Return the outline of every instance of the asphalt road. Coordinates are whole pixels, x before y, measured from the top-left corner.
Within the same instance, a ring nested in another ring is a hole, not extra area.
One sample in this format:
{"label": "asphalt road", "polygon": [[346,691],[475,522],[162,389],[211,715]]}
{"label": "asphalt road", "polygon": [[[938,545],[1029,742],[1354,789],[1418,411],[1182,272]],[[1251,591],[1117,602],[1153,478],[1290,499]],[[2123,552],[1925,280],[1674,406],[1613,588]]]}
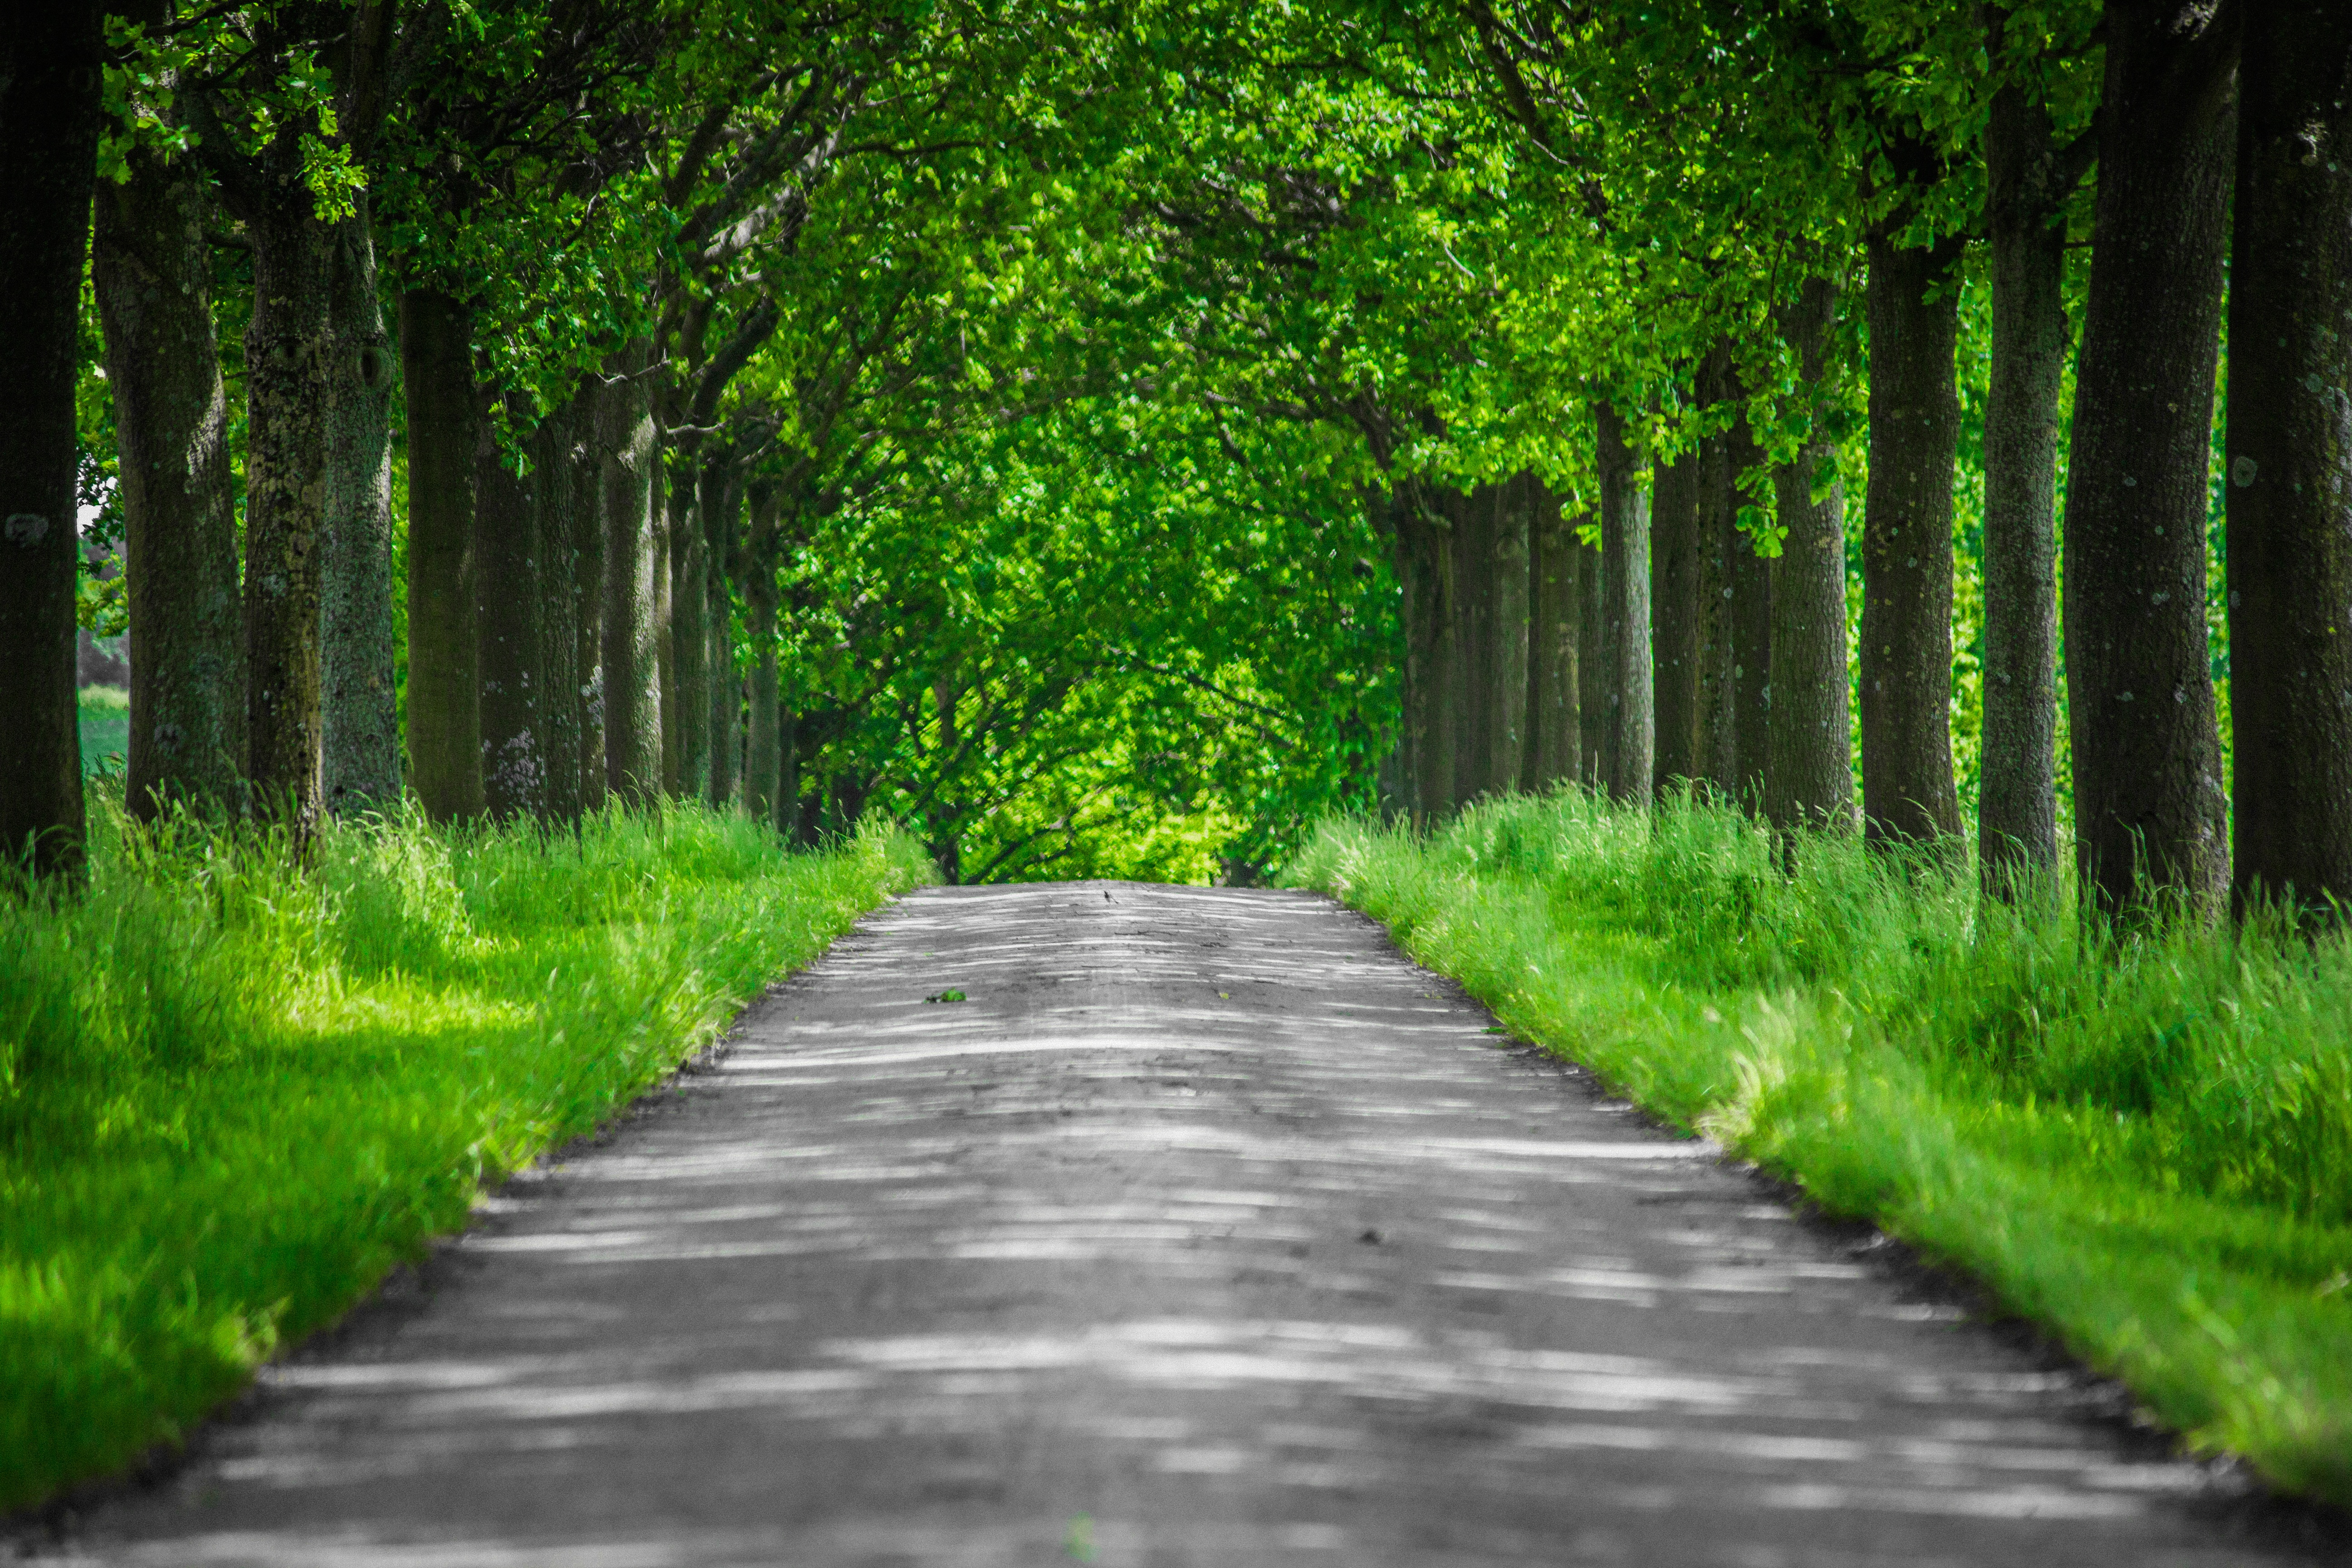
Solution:
{"label": "asphalt road", "polygon": [[606,1135],[507,1188],[470,1233],[346,1330],[278,1366],[171,1480],[98,1508],[45,1555],[84,1563],[289,1568],[718,1568],[721,1565],[2126,1565],[2158,1568],[2340,1560],[2286,1542],[2277,1510],[2130,1427],[2115,1394],[2009,1331],[1968,1321],[1946,1289],[1866,1234],[1799,1218],[1769,1184],[1645,1123],[1573,1070],[1497,1039],[1486,1014],[1401,956],[1375,925],[1308,894],[1092,884],[924,891],[886,909],[744,1016],[730,1049]]}

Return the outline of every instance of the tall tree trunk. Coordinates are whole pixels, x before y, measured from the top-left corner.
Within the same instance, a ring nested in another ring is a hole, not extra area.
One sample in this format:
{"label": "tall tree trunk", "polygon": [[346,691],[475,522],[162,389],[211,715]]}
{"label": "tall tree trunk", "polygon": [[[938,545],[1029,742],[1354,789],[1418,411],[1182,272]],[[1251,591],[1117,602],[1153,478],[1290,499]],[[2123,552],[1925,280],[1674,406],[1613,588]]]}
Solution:
{"label": "tall tree trunk", "polygon": [[[1730,584],[1730,687],[1736,761],[1731,795],[1749,813],[1761,812],[1769,755],[1772,699],[1769,686],[1775,576],[1771,561],[1757,552],[1753,533],[1739,525],[1739,510],[1749,503],[1745,490],[1728,497],[1731,530],[1726,547]],[[1764,465],[1764,456],[1745,416],[1736,419],[1726,433],[1727,468],[1735,478]]]}
{"label": "tall tree trunk", "polygon": [[395,674],[391,503],[390,405],[395,367],[382,313],[366,192],[356,193],[357,212],[334,229],[328,415],[328,493],[324,525],[321,641],[323,790],[326,809],[337,815],[398,805],[403,784]]}
{"label": "tall tree trunk", "polygon": [[791,837],[797,825],[785,816],[787,799],[781,788],[784,760],[779,726],[780,711],[775,631],[778,600],[775,574],[777,499],[771,486],[756,481],[750,488],[750,533],[745,553],[747,634],[755,660],[750,679],[750,714],[745,780],[747,809],[753,820],[770,824]]}
{"label": "tall tree trunk", "polygon": [[[495,437],[492,419],[481,419],[477,454],[476,521],[477,647],[483,801],[485,812],[499,821],[544,818],[547,807],[546,746],[541,722],[541,547],[537,476],[517,472]],[[519,395],[507,405],[511,418],[529,418],[528,400]]]}
{"label": "tall tree trunk", "polygon": [[699,454],[699,437],[687,437],[673,476],[667,511],[672,659],[665,688],[669,691],[665,721],[675,725],[673,795],[699,800],[709,792],[710,685],[708,605],[710,563],[701,502],[706,465]]}
{"label": "tall tree trunk", "polygon": [[1537,489],[1533,474],[1522,472],[1493,487],[1494,523],[1491,663],[1488,685],[1490,715],[1487,786],[1497,793],[1516,787],[1523,770],[1528,747],[1530,582],[1530,541]]}
{"label": "tall tree trunk", "polygon": [[[656,409],[655,456],[650,468],[649,517],[651,525],[652,616],[658,720],[660,788],[665,797],[680,794],[678,744],[682,734],[677,708],[675,583],[683,567],[672,552],[674,489],[667,458],[668,438]],[[677,478],[691,484],[683,473]]]}
{"label": "tall tree trunk", "polygon": [[1699,588],[1701,454],[1693,450],[1655,467],[1654,476],[1651,548],[1652,647],[1654,687],[1654,784],[1662,791],[1673,781],[1697,777],[1700,651]]}
{"label": "tall tree trunk", "polygon": [[1446,721],[1456,652],[1450,595],[1450,535],[1434,512],[1435,499],[1417,479],[1400,480],[1391,494],[1392,543],[1395,569],[1402,593],[1405,648],[1402,746],[1406,755],[1412,817],[1416,826],[1427,826],[1452,810],[1454,765]]}
{"label": "tall tree trunk", "polygon": [[606,772],[609,788],[630,805],[656,804],[663,789],[663,760],[657,584],[667,582],[667,549],[656,518],[655,471],[660,458],[645,370],[650,362],[651,344],[639,338],[616,356],[611,371],[619,378],[600,401],[604,458],[600,489],[604,531],[604,589],[602,656]]}
{"label": "tall tree trunk", "polygon": [[2227,546],[2234,752],[2233,895],[2242,910],[2265,899],[2291,899],[2305,912],[2329,915],[2352,896],[2352,363],[2346,353],[2352,315],[2352,11],[2336,0],[2279,0],[2248,11],[2240,84],[2235,229],[2231,258]]}
{"label": "tall tree trunk", "polygon": [[588,400],[577,392],[543,421],[534,439],[532,456],[540,519],[539,663],[536,689],[545,774],[544,812],[549,822],[568,826],[578,822],[582,808],[582,708],[578,663],[581,637],[575,590],[578,540],[583,517],[593,514],[580,503],[575,430]]}
{"label": "tall tree trunk", "polygon": [[244,594],[244,627],[247,691],[247,775],[261,808],[285,814],[299,838],[306,838],[320,811],[323,755],[321,709],[322,533],[329,485],[329,408],[333,338],[330,311],[334,290],[335,231],[317,218],[308,187],[283,176],[292,191],[275,191],[264,207],[245,216],[255,255],[254,312],[246,333],[247,437]]}
{"label": "tall tree trunk", "polygon": [[731,635],[732,605],[730,580],[738,554],[738,533],[743,492],[741,468],[732,460],[706,466],[703,506],[709,567],[706,593],[709,610],[709,805],[721,808],[732,800],[736,787],[743,684],[738,673]]}
{"label": "tall tree trunk", "polygon": [[126,804],[135,816],[152,821],[167,800],[185,800],[233,813],[243,806],[244,695],[236,523],[226,442],[226,402],[212,315],[207,188],[197,168],[141,149],[131,153],[129,180],[98,184],[93,272],[105,335],[105,364],[115,413],[132,650]]}
{"label": "tall tree trunk", "polygon": [[1580,758],[1578,636],[1580,544],[1556,495],[1538,484],[1530,533],[1528,674],[1526,705],[1528,736],[1520,780],[1523,790],[1537,794],[1578,778]]}
{"label": "tall tree trunk", "polygon": [[1958,833],[1960,826],[1949,740],[1952,588],[1952,498],[1959,425],[1955,358],[1958,291],[1952,276],[1962,245],[1954,237],[1927,248],[1902,247],[1882,233],[1868,244],[1868,280],[1870,464],[1862,549],[1864,603],[1859,665],[1865,835],[1874,843],[1929,843]]}
{"label": "tall tree trunk", "polygon": [[1601,550],[1583,543],[1580,535],[1577,544],[1579,709],[1578,777],[1589,789],[1601,790],[1606,785],[1602,759],[1607,714],[1608,677],[1604,637],[1606,609],[1603,584],[1604,561]]}
{"label": "tall tree trunk", "polygon": [[580,799],[583,815],[601,812],[607,802],[606,735],[604,713],[604,677],[602,669],[604,525],[603,504],[604,399],[610,395],[600,376],[591,374],[575,402],[572,461],[575,513],[572,593],[576,634],[575,677],[577,699]]}
{"label": "tall tree trunk", "polygon": [[[1736,696],[1734,550],[1742,544],[1737,519],[1741,500],[1729,429],[1710,433],[1702,442],[1696,511],[1697,550],[1696,571],[1697,668],[1694,679],[1693,774],[1722,800],[1738,799],[1739,774]],[[1744,429],[1743,387],[1735,371],[1730,346],[1724,342],[1709,353],[1701,366],[1699,396],[1709,405],[1732,405],[1732,419]]]}
{"label": "tall tree trunk", "polygon": [[1764,815],[1776,828],[1845,828],[1853,823],[1853,790],[1847,659],[1845,551],[1842,484],[1832,476],[1822,500],[1812,499],[1817,484],[1834,466],[1834,446],[1826,437],[1820,389],[1825,375],[1834,318],[1835,288],[1817,277],[1803,283],[1797,303],[1782,316],[1781,329],[1797,353],[1801,384],[1800,408],[1810,417],[1811,432],[1793,461],[1775,469],[1777,521],[1785,533],[1781,554],[1772,564],[1769,672],[1770,711],[1763,794]]}
{"label": "tall tree trunk", "polygon": [[7,300],[7,374],[0,376],[0,712],[7,716],[10,742],[0,750],[0,866],[78,879],[85,867],[85,826],[75,689],[78,459],[74,399],[79,346],[79,301],[90,223],[92,182],[100,118],[100,7],[85,0],[56,0],[22,8],[0,34],[0,298]]}
{"label": "tall tree trunk", "polygon": [[1448,488],[1442,495],[1449,524],[1456,655],[1454,690],[1448,705],[1453,728],[1454,799],[1459,805],[1472,804],[1488,792],[1495,723],[1495,518],[1491,487],[1481,486],[1470,493]]}
{"label": "tall tree trunk", "polygon": [[2063,618],[2080,889],[2095,907],[2136,911],[2144,888],[2173,890],[2201,910],[2217,904],[2227,877],[2218,736],[2204,609],[2208,460],[2233,153],[2236,41],[2179,4],[2109,0],[2095,241],[2077,378],[2063,542]]}
{"label": "tall tree trunk", "polygon": [[2046,875],[2054,869],[2058,850],[2055,787],[2057,605],[2055,584],[2055,464],[2068,328],[2063,297],[2064,231],[2059,221],[2051,121],[2044,105],[2011,82],[1995,93],[1985,139],[1992,317],[1990,390],[1985,412],[1984,628],[1983,734],[1979,808],[1980,880],[1985,892],[2000,898],[2011,892],[2020,874]]}
{"label": "tall tree trunk", "polygon": [[1603,655],[1606,682],[1601,767],[1610,798],[1620,803],[1646,805],[1650,801],[1654,751],[1650,656],[1648,499],[1638,487],[1635,456],[1625,441],[1622,416],[1606,403],[1597,405],[1598,460],[1601,495],[1603,597]]}
{"label": "tall tree trunk", "polygon": [[470,308],[442,293],[412,289],[400,297],[401,343],[408,414],[408,479],[409,482],[407,739],[411,784],[427,818],[445,823],[472,817],[483,810],[476,619],[474,510],[480,403],[473,383]]}

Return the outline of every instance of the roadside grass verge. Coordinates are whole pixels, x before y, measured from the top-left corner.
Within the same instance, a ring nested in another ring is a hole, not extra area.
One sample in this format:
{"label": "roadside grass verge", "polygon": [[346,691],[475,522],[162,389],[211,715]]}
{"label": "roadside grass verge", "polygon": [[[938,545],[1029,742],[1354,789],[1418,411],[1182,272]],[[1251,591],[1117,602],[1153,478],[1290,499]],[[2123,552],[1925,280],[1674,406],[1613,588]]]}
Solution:
{"label": "roadside grass verge", "polygon": [[1872,1221],[1979,1279],[2007,1309],[2044,1324],[2091,1365],[2119,1377],[2195,1450],[2235,1452],[2279,1488],[2352,1505],[2352,937],[2174,926],[2129,941],[2086,934],[2055,897],[2020,910],[1979,903],[1968,870],[1891,863],[1843,838],[1802,843],[1793,878],[1781,875],[1769,837],[1738,813],[1676,799],[1643,816],[1571,792],[1486,804],[1426,839],[1351,819],[1326,822],[1284,879],[1331,893],[1384,922],[1417,959],[1458,979],[1515,1034],[1584,1063],[1645,1108],[1797,1183],[1826,1210]]}
{"label": "roadside grass verge", "polygon": [[590,1130],[709,1040],[764,984],[814,957],[859,914],[930,871],[904,834],[869,834],[826,854],[789,854],[755,824],[690,807],[592,819],[577,838],[525,828],[438,830],[407,819],[328,826],[307,874],[291,868],[282,837],[181,820],[142,831],[94,798],[92,886],[79,900],[0,896],[0,1512],[37,1502],[73,1481],[114,1472],[236,1393],[272,1350],[332,1321],[431,1237],[462,1226],[480,1189],[561,1141]]}

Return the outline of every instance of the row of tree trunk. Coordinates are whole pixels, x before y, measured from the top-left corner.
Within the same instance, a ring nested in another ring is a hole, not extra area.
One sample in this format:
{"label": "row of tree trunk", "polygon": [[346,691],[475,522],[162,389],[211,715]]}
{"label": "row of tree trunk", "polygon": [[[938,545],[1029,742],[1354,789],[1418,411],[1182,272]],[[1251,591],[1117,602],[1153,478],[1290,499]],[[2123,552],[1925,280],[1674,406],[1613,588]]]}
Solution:
{"label": "row of tree trunk", "polygon": [[[1637,805],[1674,787],[1696,786],[1762,812],[1776,826],[1834,826],[1852,819],[1843,499],[1822,439],[1772,474],[1783,545],[1778,558],[1760,557],[1742,524],[1740,479],[1761,459],[1742,419],[1672,460],[1658,462],[1645,491],[1618,411],[1603,404],[1594,420],[1600,483],[1599,548],[1584,542],[1596,519],[1566,519],[1557,499],[1528,473],[1465,492],[1405,480],[1391,492],[1389,523],[1407,632],[1401,762],[1389,771],[1391,808],[1424,823],[1487,795],[1574,781]],[[1785,325],[1800,346],[1806,385],[1821,382],[1835,301],[1826,282],[1813,282]],[[1700,394],[1710,403],[1735,403],[1739,392],[1727,349],[1699,367]]]}

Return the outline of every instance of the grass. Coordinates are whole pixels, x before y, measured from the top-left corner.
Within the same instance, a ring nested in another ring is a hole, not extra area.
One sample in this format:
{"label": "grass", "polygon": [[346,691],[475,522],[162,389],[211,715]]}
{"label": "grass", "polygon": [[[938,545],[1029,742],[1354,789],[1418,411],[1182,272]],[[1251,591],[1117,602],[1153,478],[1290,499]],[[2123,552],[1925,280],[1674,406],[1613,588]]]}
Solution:
{"label": "grass", "polygon": [[95,685],[80,689],[77,696],[81,767],[85,776],[122,771],[128,748],[129,695],[125,689]]}
{"label": "grass", "polygon": [[576,842],[524,829],[444,832],[404,820],[329,827],[310,875],[291,869],[281,840],[179,821],[151,834],[131,829],[100,784],[91,889],[71,903],[0,895],[0,1511],[38,1501],[68,1483],[116,1471],[236,1393],[274,1348],[331,1322],[430,1237],[462,1226],[481,1188],[557,1142],[592,1129],[710,1038],[765,982],[810,959],[860,912],[929,872],[903,835],[868,835],[829,854],[787,855],[751,823],[693,809],[593,820]]}
{"label": "grass", "polygon": [[1347,819],[1325,824],[1286,877],[1333,893],[1387,923],[1416,958],[1463,981],[1516,1034],[1585,1063],[1649,1110],[1795,1181],[1827,1211],[1866,1218],[1978,1278],[2007,1309],[2044,1324],[2088,1363],[2119,1377],[2195,1451],[2238,1453],[2278,1488],[2352,1504],[2352,936],[2173,927],[2126,941],[2084,932],[2056,898],[2021,910],[1980,904],[1965,872],[1888,862],[1845,840],[1807,842],[1784,878],[1769,837],[1734,812],[1677,800],[1643,817],[1573,793],[1487,804],[1427,839]]}

